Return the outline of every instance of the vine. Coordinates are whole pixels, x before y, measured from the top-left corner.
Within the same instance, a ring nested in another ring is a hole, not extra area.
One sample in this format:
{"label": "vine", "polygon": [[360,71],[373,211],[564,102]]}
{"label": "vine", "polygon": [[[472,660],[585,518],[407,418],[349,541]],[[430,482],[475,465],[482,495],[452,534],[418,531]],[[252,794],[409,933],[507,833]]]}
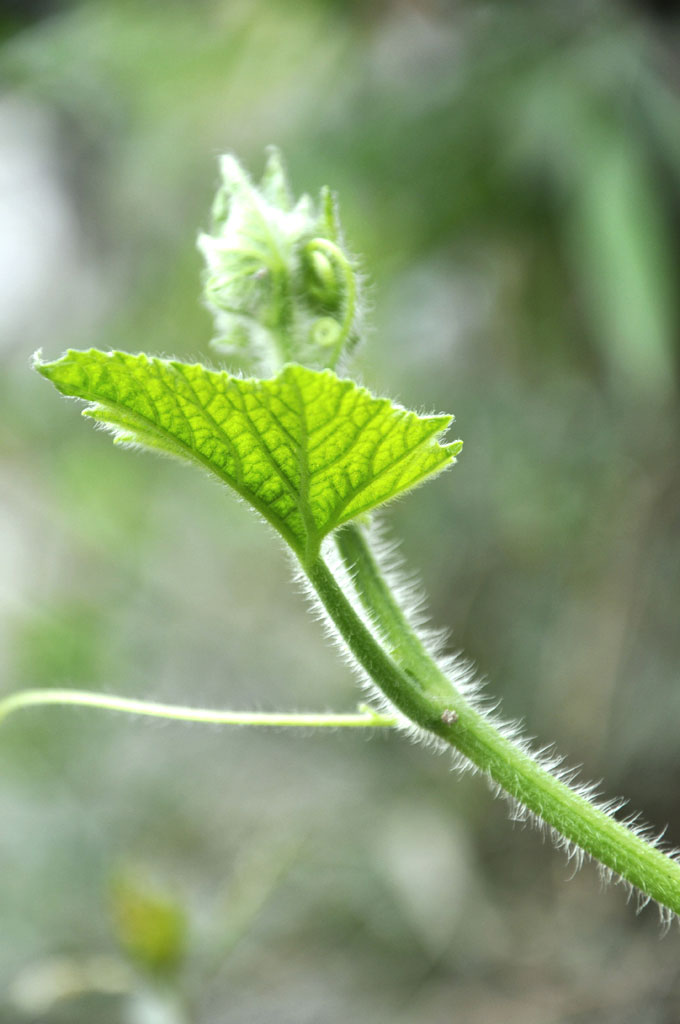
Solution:
{"label": "vine", "polygon": [[233,156],[222,159],[222,184],[214,205],[212,232],[198,239],[206,261],[204,296],[215,316],[218,350],[248,356],[263,376],[248,379],[204,366],[118,352],[71,351],[52,363],[36,359],[36,369],[64,394],[88,402],[84,412],[113,433],[115,442],[159,450],[212,472],[253,506],[295,553],[307,586],[375,700],[352,714],[251,713],[192,708],[69,690],[32,690],[10,695],[0,702],[0,720],[15,711],[38,705],[74,705],[195,722],[288,727],[398,728],[454,751],[458,765],[479,770],[512,801],[516,812],[546,827],[579,865],[584,856],[596,858],[607,875],[618,878],[659,904],[664,922],[680,912],[680,863],[632,820],[616,820],[621,801],[598,802],[592,785],[577,784],[558,758],[534,753],[519,732],[482,708],[470,667],[441,657],[409,614],[368,521],[377,508],[454,464],[463,444],[444,440],[451,416],[420,416],[373,394],[337,372],[362,334],[361,279],[343,241],[336,206],[326,189],[317,205],[306,195],[294,203],[279,155],[272,150],[260,188],[254,185]]}

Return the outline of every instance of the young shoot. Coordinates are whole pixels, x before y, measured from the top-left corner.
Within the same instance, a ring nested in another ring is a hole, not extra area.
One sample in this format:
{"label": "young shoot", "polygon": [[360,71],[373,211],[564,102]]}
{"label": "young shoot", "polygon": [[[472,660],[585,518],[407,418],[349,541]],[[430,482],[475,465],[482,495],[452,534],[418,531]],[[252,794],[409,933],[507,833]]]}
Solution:
{"label": "young shoot", "polygon": [[205,261],[204,298],[215,317],[217,350],[247,358],[260,375],[249,379],[205,366],[116,351],[70,351],[53,362],[36,357],[35,368],[63,394],[86,402],[85,414],[110,431],[117,444],[161,451],[207,470],[243,498],[278,534],[293,553],[307,587],[329,623],[343,651],[368,686],[373,702],[352,714],[261,714],[188,708],[66,690],[37,690],[14,693],[0,702],[0,719],[13,711],[41,704],[69,704],[198,722],[251,725],[395,728],[454,752],[457,763],[485,774],[496,792],[506,794],[517,813],[545,828],[579,865],[585,855],[598,861],[605,873],[638,890],[642,901],[656,900],[666,921],[680,912],[680,862],[636,824],[615,818],[621,803],[597,801],[593,786],[573,784],[573,774],[557,758],[534,752],[517,731],[483,709],[470,667],[441,657],[409,613],[371,519],[386,503],[452,466],[463,444],[446,438],[451,415],[422,416],[362,388],[347,373],[348,357],[363,335],[361,278],[344,242],[335,201],[326,189],[316,203],[308,195],[294,201],[279,154],[272,150],[260,186],[255,185],[234,157],[223,157],[211,231],[198,238]]}

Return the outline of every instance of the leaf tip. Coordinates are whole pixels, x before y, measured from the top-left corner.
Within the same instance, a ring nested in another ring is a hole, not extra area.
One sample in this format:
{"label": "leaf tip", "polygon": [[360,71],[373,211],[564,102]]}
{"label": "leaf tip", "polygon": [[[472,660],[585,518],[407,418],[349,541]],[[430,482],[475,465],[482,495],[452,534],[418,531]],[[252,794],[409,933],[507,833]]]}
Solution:
{"label": "leaf tip", "polygon": [[43,360],[43,352],[42,348],[38,348],[31,356],[31,366],[36,372],[49,379],[49,366],[51,365]]}

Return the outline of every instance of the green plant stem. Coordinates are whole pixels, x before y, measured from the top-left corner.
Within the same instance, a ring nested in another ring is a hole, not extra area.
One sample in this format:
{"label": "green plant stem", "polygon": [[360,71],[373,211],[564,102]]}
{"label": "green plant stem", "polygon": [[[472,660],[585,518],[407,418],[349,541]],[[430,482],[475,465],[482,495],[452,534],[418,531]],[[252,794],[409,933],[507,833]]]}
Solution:
{"label": "green plant stem", "polygon": [[680,865],[562,781],[504,735],[488,719],[471,707],[431,658],[407,620],[382,575],[376,561],[356,527],[339,534],[339,544],[355,577],[356,589],[372,620],[391,638],[392,656],[386,653],[359,616],[322,559],[307,569],[309,580],[354,657],[390,702],[417,726],[445,741],[548,826],[664,907],[680,914]]}
{"label": "green plant stem", "polygon": [[361,705],[358,712],[351,714],[314,713],[244,712],[216,710],[168,704],[78,690],[60,689],[38,689],[15,692],[0,701],[0,723],[12,712],[31,707],[53,705],[88,707],[104,710],[186,722],[221,725],[327,728],[356,728],[393,727],[398,724],[398,719],[378,712],[366,705]]}
{"label": "green plant stem", "polygon": [[361,527],[353,522],[335,533],[336,545],[342,560],[353,580],[358,597],[367,613],[379,631],[391,655],[398,664],[413,676],[420,686],[449,700],[457,697],[450,680],[433,659],[403,610],[385,577]]}

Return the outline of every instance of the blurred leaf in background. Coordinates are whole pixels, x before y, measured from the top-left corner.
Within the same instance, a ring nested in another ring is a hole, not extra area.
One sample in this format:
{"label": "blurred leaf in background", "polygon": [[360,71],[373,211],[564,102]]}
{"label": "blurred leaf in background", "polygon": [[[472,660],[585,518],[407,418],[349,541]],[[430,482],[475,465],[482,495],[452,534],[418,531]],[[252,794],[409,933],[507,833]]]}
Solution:
{"label": "blurred leaf in background", "polygon": [[183,910],[175,898],[157,885],[152,885],[142,872],[128,868],[117,872],[111,882],[111,910],[115,934],[121,946],[137,965],[154,976],[171,976],[177,972],[185,955],[187,939],[187,921]]}
{"label": "blurred leaf in background", "polygon": [[[371,279],[375,329],[357,360],[361,379],[413,409],[454,411],[467,448],[456,473],[394,507],[387,520],[432,597],[433,621],[452,627],[453,643],[476,660],[506,709],[608,784],[679,844],[680,480],[678,469],[679,35],[674,10],[605,0],[571,3],[332,2],[48,0],[4,5],[0,18],[0,220],[0,451],[0,659],[3,689],[68,683],[153,698],[238,707],[353,707],[355,682],[335,660],[289,583],[289,565],[273,539],[221,490],[169,463],[121,454],[92,434],[29,372],[29,354],[95,345],[212,361],[210,316],[200,308],[197,233],[208,226],[219,152],[234,151],[259,178],[268,143],[284,150],[296,191],[316,194],[323,183],[339,193],[347,237]],[[107,995],[67,1000],[33,1018],[8,997],[13,981],[55,957],[118,956],[102,896],[116,864],[144,863],[182,887],[191,921],[212,903],[248,850],[308,836],[292,869],[267,882],[267,856],[253,861],[269,896],[211,975],[195,1016],[201,1021],[441,1021],[455,1011],[464,1021],[669,1022],[680,1018],[676,936],[658,946],[653,913],[637,920],[616,891],[602,894],[588,868],[567,885],[570,869],[533,835],[513,831],[478,779],[453,779],[446,761],[395,739],[274,735],[155,726],[55,710],[28,713],[3,727],[1,741],[0,1021],[128,1023],[130,1004]],[[211,957],[190,932],[186,956],[197,969]],[[265,622],[270,643],[256,643]]]}

